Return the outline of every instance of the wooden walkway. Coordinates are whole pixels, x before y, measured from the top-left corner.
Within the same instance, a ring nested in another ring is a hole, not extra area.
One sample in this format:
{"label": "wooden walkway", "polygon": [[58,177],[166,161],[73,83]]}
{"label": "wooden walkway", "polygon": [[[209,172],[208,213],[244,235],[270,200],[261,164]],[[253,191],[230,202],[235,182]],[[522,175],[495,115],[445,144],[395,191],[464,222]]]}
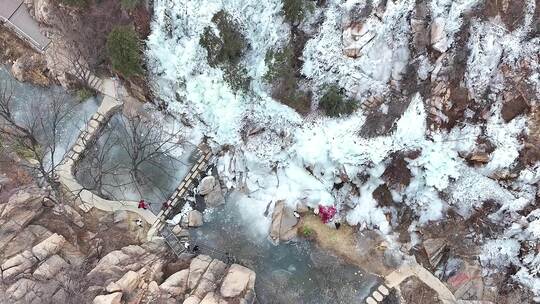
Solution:
{"label": "wooden walkway", "polygon": [[167,208],[161,210],[157,215],[157,219],[153,224],[148,235],[160,233],[162,229],[166,226],[166,220],[167,220],[174,216],[173,211],[180,211],[185,203],[185,195],[193,191],[195,187],[195,182],[198,178],[202,178],[209,165],[212,154],[211,150],[204,144],[200,144],[197,149],[196,155],[195,156],[196,160],[193,165],[179,185],[166,202]]}

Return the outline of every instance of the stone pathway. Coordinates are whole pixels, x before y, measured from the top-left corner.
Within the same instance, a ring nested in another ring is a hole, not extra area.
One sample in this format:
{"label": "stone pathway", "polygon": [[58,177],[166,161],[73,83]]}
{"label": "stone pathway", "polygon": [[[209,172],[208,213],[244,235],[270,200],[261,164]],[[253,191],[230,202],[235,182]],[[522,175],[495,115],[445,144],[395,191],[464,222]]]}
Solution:
{"label": "stone pathway", "polygon": [[457,301],[453,294],[443,282],[442,282],[429,271],[414,261],[406,262],[398,269],[389,274],[385,278],[385,282],[376,288],[366,300],[365,304],[376,304],[382,302],[385,297],[389,295],[390,290],[397,287],[408,278],[414,276],[416,277],[425,284],[437,293],[440,301],[445,304],[465,303],[474,302],[472,301]]}
{"label": "stone pathway", "polygon": [[147,223],[155,223],[156,217],[151,211],[138,208],[138,202],[132,201],[114,201],[105,199],[84,188],[76,179],[73,173],[73,167],[80,159],[83,153],[97,138],[101,127],[105,125],[113,114],[120,109],[123,103],[123,96],[128,96],[124,88],[119,84],[117,80],[111,78],[102,80],[94,76],[98,80],[94,81],[95,89],[104,95],[103,101],[96,112],[89,121],[86,127],[80,134],[71,149],[57,169],[57,175],[60,182],[79,204],[79,206],[83,211],[87,212],[93,207],[101,210],[110,212],[118,210],[124,210],[134,212],[143,218]]}
{"label": "stone pathway", "polygon": [[139,215],[148,223],[152,225],[148,233],[149,239],[160,232],[175,253],[181,253],[184,247],[182,242],[169,229],[164,231],[166,219],[171,216],[172,210],[180,210],[184,202],[184,196],[193,189],[195,180],[203,174],[207,168],[212,154],[209,148],[202,144],[198,146],[195,156],[196,160],[190,170],[175,191],[167,201],[167,208],[160,211],[156,216],[151,210],[138,208],[138,201],[114,201],[105,199],[84,188],[76,179],[73,173],[73,168],[80,159],[87,148],[92,145],[99,135],[99,131],[122,106],[125,98],[131,98],[122,85],[115,79],[101,79],[93,75],[88,75],[93,88],[104,95],[101,105],[89,121],[86,127],[79,135],[73,146],[57,169],[58,178],[60,182],[79,204],[79,208],[86,212],[94,207],[101,210],[111,212],[119,210],[131,211]]}
{"label": "stone pathway", "polygon": [[203,144],[198,146],[196,155],[198,158],[179,185],[166,202],[168,207],[162,210],[158,213],[157,217],[149,231],[149,235],[153,235],[159,233],[167,226],[166,221],[172,214],[174,210],[181,210],[185,202],[184,198],[188,192],[192,191],[194,187],[194,183],[197,178],[201,177],[208,167],[210,159],[212,154],[209,148]]}
{"label": "stone pathway", "polygon": [[31,16],[23,0],[0,0],[0,22],[5,23],[5,26],[14,32],[22,39],[28,42],[33,48],[42,53],[46,50],[50,43],[50,39],[43,35],[40,30],[39,25]]}

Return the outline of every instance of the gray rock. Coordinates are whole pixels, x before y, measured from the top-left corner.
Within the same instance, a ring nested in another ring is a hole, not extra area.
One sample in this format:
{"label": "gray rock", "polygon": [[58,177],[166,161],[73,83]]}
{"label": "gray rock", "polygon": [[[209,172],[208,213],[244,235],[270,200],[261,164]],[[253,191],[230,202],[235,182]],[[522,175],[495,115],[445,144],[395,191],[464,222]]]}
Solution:
{"label": "gray rock", "polygon": [[220,281],[223,277],[224,276],[227,269],[227,264],[219,260],[215,259],[210,263],[210,264],[207,269],[203,276],[203,278],[216,283]]}
{"label": "gray rock", "polygon": [[38,262],[37,258],[33,255],[31,251],[27,250],[7,260],[3,263],[1,267],[2,271],[2,279],[7,280],[15,277],[18,275],[28,271],[28,270]]}
{"label": "gray rock", "polygon": [[207,207],[212,208],[222,205],[225,203],[225,199],[223,195],[222,191],[218,183],[216,185],[212,191],[205,196],[204,195],[204,200],[207,206]]}
{"label": "gray rock", "polygon": [[193,292],[192,291],[192,295],[194,295],[198,297],[199,298],[203,298],[209,293],[214,291],[217,287],[217,285],[213,282],[203,277],[204,278],[201,278],[197,286]]}
{"label": "gray rock", "polygon": [[203,225],[203,218],[202,213],[196,210],[190,210],[188,214],[188,226],[191,227],[199,227]]}
{"label": "gray rock", "polygon": [[275,205],[272,216],[272,223],[270,229],[269,236],[272,242],[275,244],[279,243],[281,241],[290,241],[296,236],[297,232],[296,226],[299,220],[294,216],[294,211],[290,208],[285,205],[284,201],[278,201]]}
{"label": "gray rock", "polygon": [[199,194],[204,196],[205,195],[209,194],[214,188],[216,184],[216,180],[214,176],[205,176],[200,182],[197,189]]}
{"label": "gray rock", "polygon": [[188,288],[192,290],[196,287],[200,279],[212,261],[211,257],[204,255],[199,255],[192,260],[189,269],[188,284]]}
{"label": "gray rock", "polygon": [[123,275],[120,279],[115,282],[110,283],[106,288],[107,292],[111,293],[120,291],[124,293],[130,293],[136,289],[140,281],[140,276],[138,272],[133,271],[129,271]]}
{"label": "gray rock", "polygon": [[175,273],[167,278],[159,287],[161,289],[174,296],[178,296],[184,294],[187,289],[188,279],[189,273],[189,269],[185,269]]}
{"label": "gray rock", "polygon": [[40,280],[47,280],[52,278],[56,276],[62,269],[66,269],[69,265],[67,263],[64,259],[57,255],[54,255],[50,257],[35,270],[32,276]]}
{"label": "gray rock", "polygon": [[200,299],[195,296],[190,296],[184,300],[183,304],[198,304],[202,301]]}
{"label": "gray rock", "polygon": [[423,242],[423,245],[429,259],[430,264],[434,267],[437,267],[439,263],[440,263],[447,245],[446,240],[442,238],[438,238],[436,239],[428,239]]}
{"label": "gray rock", "polygon": [[65,238],[61,235],[55,233],[37,245],[32,248],[32,252],[35,257],[41,261],[45,260],[50,256],[56,254],[63,247],[66,242]]}
{"label": "gray rock", "polygon": [[105,295],[100,295],[95,297],[93,301],[93,304],[121,304],[122,293],[120,292],[116,292],[111,294]]}
{"label": "gray rock", "polygon": [[43,206],[41,202],[43,194],[37,189],[27,189],[29,190],[19,191],[10,197],[7,203],[3,205],[0,215],[0,236],[0,253],[4,250],[5,246],[9,244],[14,237],[25,227],[42,212]]}
{"label": "gray rock", "polygon": [[226,298],[237,297],[245,291],[249,289],[253,289],[254,287],[256,275],[253,271],[243,266],[237,264],[233,264],[229,269],[225,277],[221,286],[220,291],[221,295]]}

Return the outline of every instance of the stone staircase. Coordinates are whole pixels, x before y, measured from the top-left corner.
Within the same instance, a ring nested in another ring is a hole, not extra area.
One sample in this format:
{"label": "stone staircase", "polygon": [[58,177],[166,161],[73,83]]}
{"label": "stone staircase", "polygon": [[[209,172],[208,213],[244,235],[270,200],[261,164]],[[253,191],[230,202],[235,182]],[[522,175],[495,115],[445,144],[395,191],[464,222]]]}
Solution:
{"label": "stone staircase", "polygon": [[390,288],[384,284],[382,284],[377,287],[372,289],[372,291],[365,301],[366,304],[374,304],[381,303],[384,299],[386,297],[390,294]]}

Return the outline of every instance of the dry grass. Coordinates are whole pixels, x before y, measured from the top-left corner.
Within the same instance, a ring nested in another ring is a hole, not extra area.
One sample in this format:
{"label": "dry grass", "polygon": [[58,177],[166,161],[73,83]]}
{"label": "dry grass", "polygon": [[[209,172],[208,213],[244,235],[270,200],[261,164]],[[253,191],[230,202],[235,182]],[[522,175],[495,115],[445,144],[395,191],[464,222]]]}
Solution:
{"label": "dry grass", "polygon": [[342,224],[339,230],[333,228],[324,224],[316,215],[304,215],[299,225],[299,231],[309,230],[313,232],[313,238],[321,248],[332,252],[346,260],[348,262],[356,265],[369,272],[379,275],[386,275],[393,270],[383,265],[383,251],[381,247],[382,240],[380,236],[373,232],[366,232],[359,234],[353,227]]}

